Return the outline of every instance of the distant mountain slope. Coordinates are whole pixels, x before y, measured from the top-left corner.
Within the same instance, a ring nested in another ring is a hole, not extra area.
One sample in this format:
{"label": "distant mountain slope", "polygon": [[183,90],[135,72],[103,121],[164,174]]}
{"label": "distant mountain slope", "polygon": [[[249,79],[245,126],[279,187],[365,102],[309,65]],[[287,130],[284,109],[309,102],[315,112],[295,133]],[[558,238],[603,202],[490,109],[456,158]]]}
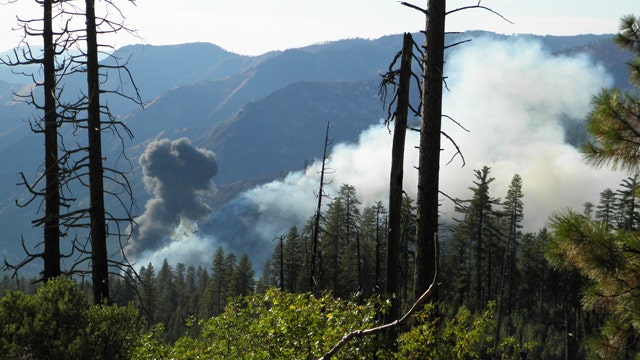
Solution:
{"label": "distant mountain slope", "polygon": [[[131,128],[135,138],[125,143],[127,153],[135,168],[139,155],[151,139],[161,137],[175,138],[188,137],[193,144],[215,151],[220,171],[214,179],[218,187],[215,208],[222,207],[243,190],[278,178],[321,156],[325,126],[328,120],[332,125],[330,137],[337,142],[357,141],[359,133],[385,115],[376,93],[380,77],[400,48],[402,35],[392,35],[373,40],[351,39],[251,57],[232,54],[214,45],[201,43],[166,46],[135,45],[119,49],[110,60],[126,61],[147,105],[144,111],[125,101],[106,96],[115,113]],[[0,175],[0,247],[12,254],[22,255],[19,240],[22,234],[30,241],[40,239],[41,230],[31,228],[30,220],[36,216],[36,208],[20,209],[15,206],[15,200],[24,194],[24,189],[17,186],[19,172],[36,173],[41,170],[43,148],[41,134],[31,134],[27,123],[31,110],[23,104],[12,103],[10,94],[16,87],[0,81],[0,155],[4,160]],[[625,64],[629,55],[616,49],[609,35],[588,35],[573,37],[541,37],[530,35],[512,37],[483,32],[470,32],[451,36],[449,42],[471,38],[484,37],[510,41],[529,39],[540,41],[551,53],[565,55],[586,54],[613,74],[617,86],[626,86]],[[145,190],[140,172],[137,167],[130,175],[136,200],[141,209],[150,195]],[[110,161],[122,160],[115,153],[121,149],[112,142],[105,142],[105,157]],[[69,142],[84,138],[83,133],[67,135]],[[105,85],[114,88],[117,77],[113,76]],[[81,79],[71,79],[79,86]],[[421,43],[420,36],[415,35],[416,42]]]}
{"label": "distant mountain slope", "polygon": [[250,103],[246,106],[233,118],[227,121],[223,125],[210,127],[208,131],[195,139],[195,144],[211,149],[216,153],[219,169],[215,182],[224,184],[278,173],[284,175],[290,171],[302,168],[305,163],[321,157],[327,121],[331,123],[330,137],[336,142],[352,141],[357,138],[360,132],[384,116],[383,108],[377,94],[377,80],[362,81],[324,82],[301,82],[290,85],[258,101]]}
{"label": "distant mountain slope", "polygon": [[[260,56],[250,57],[231,53],[215,45],[208,43],[187,43],[189,44],[159,46],[145,45],[132,45],[121,48],[102,61],[105,65],[125,64],[132,75],[143,101],[149,101],[168,91],[180,86],[190,85],[205,81],[223,79],[245,71],[265,60],[277,55],[277,51]],[[114,89],[121,85],[120,81],[124,80],[124,91],[130,94],[134,92],[127,78],[119,75],[111,70],[103,87]],[[114,97],[115,105],[123,110],[133,108],[132,104],[124,99]]]}
{"label": "distant mountain slope", "polygon": [[600,36],[594,42],[571,48],[566,49],[557,53],[568,56],[574,56],[580,54],[585,54],[599,63],[612,75],[615,86],[626,88],[629,87],[629,74],[628,69],[624,64],[632,60],[633,53],[622,50],[614,44],[611,36]]}

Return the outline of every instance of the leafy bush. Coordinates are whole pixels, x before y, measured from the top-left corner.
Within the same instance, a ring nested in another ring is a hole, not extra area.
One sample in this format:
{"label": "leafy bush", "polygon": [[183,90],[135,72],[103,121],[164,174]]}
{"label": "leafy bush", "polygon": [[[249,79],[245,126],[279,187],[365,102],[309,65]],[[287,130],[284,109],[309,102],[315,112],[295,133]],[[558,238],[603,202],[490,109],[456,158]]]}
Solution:
{"label": "leafy bush", "polygon": [[[258,294],[232,302],[223,313],[202,323],[202,332],[198,338],[184,337],[178,340],[167,352],[159,342],[151,337],[146,340],[143,349],[138,349],[136,356],[143,359],[154,358],[154,354],[168,354],[168,358],[181,359],[203,358],[207,359],[306,359],[319,357],[331,348],[347,333],[356,329],[364,329],[374,326],[377,316],[386,305],[375,299],[359,305],[355,300],[340,300],[328,295],[317,298],[309,294],[290,294],[271,289],[262,294]],[[356,340],[341,350],[336,359],[351,359],[372,358],[378,349],[375,336]]]}
{"label": "leafy bush", "polygon": [[32,296],[13,290],[0,300],[0,354],[0,358],[15,359],[65,359],[80,358],[103,359],[126,359],[130,357],[131,350],[136,347],[142,333],[143,325],[137,311],[132,305],[125,307],[89,305],[83,294],[72,280],[59,278],[49,281],[37,290],[36,294]]}
{"label": "leafy bush", "polygon": [[457,359],[461,360],[480,359],[512,359],[521,351],[526,352],[536,344],[530,343],[520,344],[512,337],[502,338],[497,346],[495,345],[496,323],[494,316],[495,303],[489,303],[483,313],[473,314],[464,306],[460,307],[454,317],[449,320],[443,320],[433,316],[435,308],[432,304],[426,305],[424,309],[415,316],[417,323],[410,331],[399,336],[399,348],[398,359]]}

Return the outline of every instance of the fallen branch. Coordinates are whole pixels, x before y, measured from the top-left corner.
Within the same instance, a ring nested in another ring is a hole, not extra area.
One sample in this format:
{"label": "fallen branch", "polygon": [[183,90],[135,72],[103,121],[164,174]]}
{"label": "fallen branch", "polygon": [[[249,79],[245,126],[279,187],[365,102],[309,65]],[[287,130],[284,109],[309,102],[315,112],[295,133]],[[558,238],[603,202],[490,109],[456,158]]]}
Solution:
{"label": "fallen branch", "polygon": [[[424,303],[428,299],[432,296],[436,289],[437,283],[436,284],[437,276],[437,266],[433,280],[428,288],[414,303],[404,316],[399,319],[389,323],[372,328],[361,330],[355,330],[343,336],[339,342],[331,349],[320,357],[318,360],[328,360],[338,353],[341,348],[345,346],[348,342],[357,337],[362,337],[378,333],[390,329],[398,327],[411,317]],[[438,255],[438,245],[437,234],[434,234],[435,251]]]}

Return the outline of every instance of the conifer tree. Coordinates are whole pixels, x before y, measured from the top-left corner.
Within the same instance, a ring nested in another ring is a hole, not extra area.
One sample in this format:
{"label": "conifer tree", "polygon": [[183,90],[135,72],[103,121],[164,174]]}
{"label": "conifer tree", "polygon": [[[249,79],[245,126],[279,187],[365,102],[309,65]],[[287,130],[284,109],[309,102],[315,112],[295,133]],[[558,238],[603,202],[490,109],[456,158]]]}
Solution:
{"label": "conifer tree", "polygon": [[328,204],[326,212],[322,220],[322,231],[320,245],[320,259],[318,268],[320,273],[320,276],[318,289],[332,290],[337,297],[341,293],[341,288],[339,283],[340,267],[341,262],[344,251],[344,247],[346,232],[346,210],[342,197],[337,197]]}
{"label": "conifer tree", "polygon": [[[617,88],[603,89],[592,99],[592,109],[587,118],[586,127],[593,140],[587,142],[583,145],[582,150],[588,163],[597,167],[609,165],[614,169],[627,170],[632,173],[637,173],[640,169],[640,115],[637,110],[640,103],[637,91],[624,91]],[[636,89],[640,87],[640,18],[630,15],[622,18],[619,32],[613,39],[620,48],[631,51],[634,55],[634,59],[628,63],[630,72],[630,82]]]}
{"label": "conifer tree", "polygon": [[600,193],[600,197],[598,205],[596,206],[595,219],[603,222],[608,229],[612,229],[615,228],[615,213],[616,195],[611,189],[607,188]]}
{"label": "conifer tree", "polygon": [[218,247],[215,253],[212,261],[211,276],[206,291],[206,298],[205,302],[206,306],[206,317],[216,316],[222,312],[226,303],[231,279],[230,275],[232,274],[229,267],[229,260],[222,247]]}
{"label": "conifer tree", "polygon": [[172,268],[169,264],[166,258],[165,258],[159,271],[156,278],[157,300],[155,309],[154,320],[158,322],[163,323],[166,329],[171,329],[170,323],[172,315],[175,311],[177,304],[177,295],[173,277]]}
{"label": "conifer tree", "polygon": [[362,254],[363,289],[367,295],[374,293],[380,293],[384,286],[385,263],[386,243],[385,239],[387,232],[387,211],[381,201],[377,201],[374,205],[363,208],[360,226],[360,237],[362,245]]}
{"label": "conifer tree", "polygon": [[[546,256],[556,268],[575,269],[591,281],[589,286],[582,291],[581,303],[585,310],[594,312],[605,318],[601,326],[599,337],[592,342],[594,351],[599,358],[635,358],[640,351],[640,322],[636,309],[640,308],[637,275],[640,270],[640,245],[637,228],[636,208],[635,204],[637,181],[635,176],[624,181],[618,198],[621,208],[618,230],[612,231],[606,221],[592,221],[574,211],[557,212],[550,221],[553,234],[551,246]],[[610,166],[614,169],[622,169],[636,175],[640,169],[640,132],[638,132],[640,117],[637,110],[640,106],[637,92],[624,92],[619,89],[604,89],[592,100],[592,110],[587,117],[587,130],[593,139],[582,147],[587,163],[597,167]],[[635,87],[640,87],[640,19],[633,16],[624,16],[615,41],[621,48],[631,50],[636,57],[630,64],[630,81]],[[567,341],[566,349],[571,349],[571,343]]]}
{"label": "conifer tree", "polygon": [[[519,174],[513,176],[503,205],[503,222],[506,229],[506,242],[504,250],[504,255],[500,277],[497,314],[497,329],[496,344],[499,343],[501,323],[503,315],[503,310],[506,308],[508,314],[511,310],[511,292],[512,288],[511,284],[513,277],[513,272],[515,265],[515,259],[516,247],[521,234],[522,223],[524,215],[524,207],[522,199],[524,196],[522,190],[522,180]],[[507,299],[507,307],[504,303],[505,295]]]}
{"label": "conifer tree", "polygon": [[140,298],[140,306],[142,309],[148,324],[155,324],[156,322],[155,318],[158,292],[156,285],[156,277],[155,270],[152,264],[150,263],[145,267],[143,266],[140,270],[139,274],[140,280],[139,288]]}
{"label": "conifer tree", "polygon": [[462,229],[471,240],[471,246],[474,250],[473,255],[473,264],[474,268],[473,277],[475,294],[475,306],[482,307],[492,296],[491,290],[492,288],[491,283],[493,278],[492,267],[494,261],[495,251],[490,247],[496,244],[490,240],[494,238],[496,230],[496,214],[492,206],[499,204],[499,200],[490,197],[489,190],[489,186],[495,179],[489,176],[490,168],[485,166],[480,170],[474,170],[475,177],[474,186],[469,189],[473,191],[473,197],[465,203],[469,204],[458,208],[458,211],[465,213],[465,223]]}
{"label": "conifer tree", "polygon": [[255,289],[255,284],[254,277],[255,273],[253,267],[249,258],[247,254],[243,254],[233,274],[233,282],[234,286],[233,297],[244,297],[249,295],[253,293]]}
{"label": "conifer tree", "polygon": [[637,229],[638,223],[640,219],[640,212],[638,208],[638,190],[640,186],[637,175],[624,179],[619,190],[616,191],[617,207],[616,216],[618,224],[618,228],[629,231]]}
{"label": "conifer tree", "polygon": [[285,238],[283,252],[284,258],[285,290],[292,292],[298,292],[298,285],[300,273],[303,265],[303,261],[304,249],[301,243],[301,237],[298,232],[298,228],[294,225],[289,230]]}

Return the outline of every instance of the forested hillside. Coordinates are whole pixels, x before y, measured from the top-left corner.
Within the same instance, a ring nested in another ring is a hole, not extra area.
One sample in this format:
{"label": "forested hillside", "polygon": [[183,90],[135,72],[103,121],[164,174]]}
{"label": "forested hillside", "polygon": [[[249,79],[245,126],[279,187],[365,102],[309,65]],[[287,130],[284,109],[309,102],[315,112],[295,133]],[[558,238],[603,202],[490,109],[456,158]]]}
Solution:
{"label": "forested hillside", "polygon": [[[189,138],[193,146],[215,152],[219,171],[213,180],[218,193],[209,200],[215,210],[210,218],[199,225],[229,249],[239,250],[245,237],[256,232],[251,223],[240,226],[218,226],[220,219],[228,219],[243,197],[243,192],[277,179],[311,164],[321,155],[323,130],[327,122],[331,123],[331,138],[335,144],[357,142],[361,133],[386,115],[378,95],[379,79],[400,47],[400,36],[388,36],[374,40],[354,39],[250,57],[229,53],[213,45],[201,43],[170,46],[126,46],[104,60],[109,67],[115,59],[126,60],[145,103],[143,111],[123,98],[106,95],[111,110],[126,123],[134,137],[125,141],[127,161],[120,161],[118,139],[107,139],[106,156],[128,172],[137,206],[133,215],[142,215],[144,204],[153,195],[145,189],[138,158],[152,139],[166,138],[174,140],[183,137]],[[0,199],[2,216],[0,223],[7,234],[0,242],[9,259],[17,262],[22,252],[18,239],[25,237],[30,244],[38,234],[29,223],[30,215],[36,208],[21,209],[14,206],[15,201],[25,197],[24,189],[16,186],[19,172],[32,173],[38,169],[39,138],[29,133],[29,108],[17,102],[5,102],[0,113],[3,140],[0,149],[6,161],[0,176],[4,191]],[[522,36],[509,37],[481,32],[472,32],[464,35],[452,35],[450,43],[467,38],[480,42],[490,39],[514,44],[525,41],[542,44],[548,56],[586,56],[618,80],[628,56],[611,45],[610,36],[546,37]],[[585,135],[575,118],[571,116],[562,120],[568,140],[576,145]],[[259,252],[268,251],[271,245],[264,241],[276,234],[263,233],[251,235],[245,245],[260,243]],[[124,93],[131,89],[131,83],[124,79],[121,85],[114,84],[121,76],[110,76],[104,86],[112,88],[121,87]],[[78,78],[70,77],[68,88],[79,82]],[[453,48],[446,56],[453,57],[459,49]],[[296,216],[298,226],[307,214]],[[253,259],[261,264],[265,256],[258,258],[252,253]],[[162,260],[161,254],[153,260],[158,266]],[[17,77],[13,74],[5,79],[15,82]],[[250,207],[240,211],[252,213],[256,211]],[[284,222],[276,231],[286,231]],[[11,99],[9,89],[2,98]],[[13,153],[25,154],[18,159]],[[13,91],[23,86],[13,85]]]}
{"label": "forested hillside", "polygon": [[[424,13],[441,27],[430,32],[341,41],[255,56],[241,56],[206,43],[165,46],[134,45],[98,55],[100,26],[121,31],[110,15],[96,16],[93,2],[87,1],[83,13],[69,12],[65,2],[44,1],[43,51],[25,47],[2,56],[2,65],[25,70],[26,82],[0,71],[0,155],[7,160],[0,171],[0,248],[5,258],[0,292],[0,358],[190,359],[195,358],[309,359],[313,358],[442,359],[633,359],[640,353],[637,282],[640,214],[638,207],[638,89],[640,85],[640,18],[625,16],[617,36],[547,37],[485,33],[444,34],[444,8]],[[52,33],[51,5],[62,18],[83,15],[84,29]]]}

